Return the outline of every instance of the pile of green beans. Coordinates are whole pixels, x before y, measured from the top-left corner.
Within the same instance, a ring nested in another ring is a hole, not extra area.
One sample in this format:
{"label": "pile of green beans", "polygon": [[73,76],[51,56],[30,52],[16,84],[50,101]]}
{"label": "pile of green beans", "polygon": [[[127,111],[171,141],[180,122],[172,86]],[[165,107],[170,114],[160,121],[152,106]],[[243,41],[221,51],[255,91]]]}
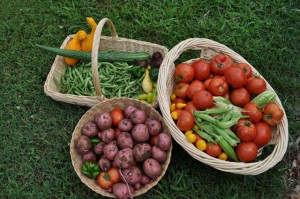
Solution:
{"label": "pile of green beans", "polygon": [[[132,76],[129,71],[134,66],[124,62],[116,62],[112,63],[108,62],[98,62],[99,79],[101,90],[103,95],[108,98],[117,97],[123,97],[136,98],[139,94],[143,93],[141,84],[144,77],[144,75],[137,79],[137,78]],[[54,82],[59,88],[62,93],[72,94],[76,95],[87,96],[96,96],[95,88],[93,84],[92,77],[91,63],[85,63],[83,62],[73,67],[67,67],[63,73],[60,81],[54,77]]]}

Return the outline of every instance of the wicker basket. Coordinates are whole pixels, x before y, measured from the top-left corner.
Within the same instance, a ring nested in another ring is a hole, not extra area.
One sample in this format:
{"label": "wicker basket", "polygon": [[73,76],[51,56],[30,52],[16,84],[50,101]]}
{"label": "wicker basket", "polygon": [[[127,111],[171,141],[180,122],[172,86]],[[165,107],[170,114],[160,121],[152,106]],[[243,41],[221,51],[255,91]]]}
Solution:
{"label": "wicker basket", "polygon": [[[260,73],[240,55],[224,45],[208,39],[202,38],[190,38],[179,43],[168,52],[160,68],[160,73],[158,79],[158,99],[160,108],[165,121],[168,126],[171,133],[176,142],[180,144],[192,157],[201,162],[211,166],[219,170],[236,174],[253,175],[257,175],[266,171],[281,161],[287,149],[288,139],[288,123],[286,113],[280,123],[274,128],[272,128],[272,138],[269,144],[275,145],[271,154],[261,161],[249,163],[235,162],[224,161],[214,158],[199,150],[192,144],[187,141],[184,135],[176,126],[170,114],[170,96],[175,85],[176,84],[173,75],[175,68],[175,61],[184,51],[191,50],[197,50],[201,51],[200,58],[198,58],[186,61],[187,63],[191,63],[198,59],[202,59],[209,61],[215,54],[220,53],[226,54],[232,57],[237,63],[242,62],[247,63],[252,67],[253,73],[258,74]],[[283,109],[280,99],[276,95],[276,103]],[[267,90],[275,91],[274,90],[267,82]]]}
{"label": "wicker basket", "polygon": [[[160,45],[147,42],[130,39],[123,38],[119,38],[116,32],[116,30],[110,19],[104,18],[98,23],[94,37],[93,47],[91,60],[92,64],[92,70],[93,82],[96,92],[96,96],[81,96],[70,94],[61,93],[59,89],[54,82],[53,78],[55,77],[59,80],[61,79],[62,73],[67,66],[64,61],[63,56],[56,56],[56,57],[44,85],[44,92],[49,96],[55,100],[64,102],[72,104],[75,104],[92,107],[93,106],[106,98],[101,91],[101,87],[99,83],[99,77],[97,68],[98,58],[98,50],[111,50],[119,52],[127,51],[128,52],[147,52],[151,54],[155,52],[160,52],[164,58],[168,51],[166,47]],[[111,32],[112,37],[105,36],[101,36],[102,30],[105,24],[107,24]],[[60,48],[64,48],[73,37],[75,35],[69,35],[64,41]],[[151,105],[155,107],[159,106],[156,99]]]}
{"label": "wicker basket", "polygon": [[[85,113],[81,118],[75,128],[72,135],[70,147],[70,154],[73,166],[77,174],[83,183],[95,192],[107,197],[114,197],[114,195],[105,191],[99,187],[96,183],[96,181],[87,177],[81,173],[82,157],[76,150],[74,144],[75,140],[81,135],[81,129],[83,128],[84,124],[88,122],[93,120],[96,115],[102,112],[106,111],[110,111],[116,108],[124,109],[127,105],[134,105],[139,109],[145,111],[148,117],[154,118],[162,122],[162,128],[165,133],[169,133],[168,128],[160,114],[151,106],[144,103],[138,100],[133,99],[129,98],[112,98],[99,103],[94,106]],[[156,185],[164,175],[167,169],[171,159],[172,146],[167,152],[167,157],[166,161],[162,165],[163,170],[162,175],[148,184],[133,193],[132,197],[135,197],[147,192],[150,189]]]}

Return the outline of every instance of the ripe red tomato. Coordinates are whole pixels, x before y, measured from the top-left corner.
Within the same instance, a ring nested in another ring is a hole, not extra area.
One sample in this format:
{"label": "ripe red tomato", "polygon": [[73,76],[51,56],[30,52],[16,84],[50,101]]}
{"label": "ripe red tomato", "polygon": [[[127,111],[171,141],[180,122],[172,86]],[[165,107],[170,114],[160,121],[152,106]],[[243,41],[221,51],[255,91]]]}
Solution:
{"label": "ripe red tomato", "polygon": [[215,74],[220,75],[224,75],[226,69],[234,66],[234,62],[230,56],[221,54],[216,54],[218,55],[214,56],[210,63],[210,67],[212,72]]}
{"label": "ripe red tomato", "polygon": [[205,90],[201,90],[196,92],[195,92],[193,96],[193,102],[195,106],[198,110],[203,110],[207,108],[210,108],[213,104],[213,95],[209,92]]}
{"label": "ripe red tomato", "polygon": [[263,122],[259,122],[254,124],[256,128],[256,135],[254,139],[251,141],[253,142],[258,146],[256,147],[261,147],[265,145],[270,141],[272,136],[272,132],[270,126],[267,124]]}
{"label": "ripe red tomato", "polygon": [[189,111],[189,112],[193,113],[193,111],[197,111],[197,109],[194,104],[193,101],[189,101],[186,105],[184,109],[185,110]]}
{"label": "ripe red tomato", "polygon": [[194,117],[192,113],[188,111],[185,110],[181,110],[178,116],[177,125],[177,126],[181,131],[185,131],[190,130],[193,128],[194,124]]}
{"label": "ripe red tomato", "polygon": [[230,94],[230,101],[235,105],[241,107],[245,106],[246,104],[250,102],[250,93],[246,90],[248,89],[246,89],[242,87],[242,88],[233,89],[231,93]]}
{"label": "ripe red tomato", "polygon": [[196,91],[205,90],[205,86],[204,85],[201,81],[197,80],[193,80],[190,85],[189,85],[186,93],[188,98],[193,99],[193,96]]}
{"label": "ripe red tomato", "polygon": [[110,179],[113,183],[117,183],[121,181],[120,173],[118,168],[114,167],[113,167],[111,168],[107,171],[107,172],[110,178]]}
{"label": "ripe red tomato", "polygon": [[188,97],[187,96],[187,92],[189,85],[190,84],[184,83],[180,83],[176,85],[174,89],[174,93],[175,93],[177,97],[184,98]]}
{"label": "ripe red tomato", "polygon": [[241,141],[247,142],[253,140],[256,135],[256,129],[254,125],[250,120],[244,119],[240,119],[237,124],[236,129],[236,133],[238,137],[239,137]]}
{"label": "ripe red tomato", "polygon": [[222,151],[222,149],[219,144],[207,144],[207,146],[205,150],[205,152],[209,155],[213,157],[217,157]]}
{"label": "ripe red tomato", "polygon": [[258,105],[255,103],[251,103],[251,102],[247,104],[242,108],[247,111],[243,112],[243,115],[247,115],[249,116],[249,120],[254,123],[255,123],[260,121],[262,117],[262,113],[259,109]]}
{"label": "ripe red tomato", "polygon": [[268,125],[273,126],[277,125],[281,120],[283,118],[284,114],[283,110],[275,103],[267,103],[269,104],[265,105],[263,112],[262,121],[263,121],[268,124]]}
{"label": "ripe red tomato", "polygon": [[210,67],[209,63],[205,62],[207,61],[202,60],[198,60],[192,63],[192,67],[194,68],[194,79],[199,80],[204,80],[208,78],[210,74]]}
{"label": "ripe red tomato", "polygon": [[236,150],[236,154],[238,159],[242,162],[251,162],[256,158],[258,153],[258,149],[256,145],[252,142],[240,142],[237,146],[235,150]]}
{"label": "ripe red tomato", "polygon": [[115,126],[117,126],[120,121],[124,119],[124,115],[122,110],[120,109],[113,109],[110,113],[112,120],[112,124]]}
{"label": "ripe red tomato", "polygon": [[213,78],[208,78],[210,79],[206,79],[204,82],[205,89],[209,90],[208,89],[209,84],[212,79]]}
{"label": "ripe red tomato", "polygon": [[114,183],[110,180],[110,177],[108,173],[103,171],[102,171],[98,177],[97,180],[97,184],[102,188],[106,190],[112,187]]}
{"label": "ripe red tomato", "polygon": [[266,90],[266,81],[262,78],[258,76],[254,76],[249,78],[248,77],[247,83],[245,87],[251,94],[257,95],[261,93]]}
{"label": "ripe red tomato", "polygon": [[194,70],[192,66],[186,63],[181,63],[176,66],[174,74],[175,76],[175,81],[179,83],[188,83],[194,79]]}
{"label": "ripe red tomato", "polygon": [[252,70],[251,66],[246,63],[238,63],[236,66],[242,69],[243,69],[243,70],[245,73],[247,78],[250,78],[252,75]]}
{"label": "ripe red tomato", "polygon": [[242,68],[236,67],[231,67],[227,69],[226,69],[224,74],[226,82],[233,88],[242,88],[247,82],[247,78],[245,73]]}
{"label": "ripe red tomato", "polygon": [[187,102],[185,99],[177,97],[178,98],[176,98],[170,102],[173,102],[171,103],[176,105],[178,103],[182,103],[186,104]]}
{"label": "ripe red tomato", "polygon": [[213,95],[218,96],[223,96],[227,93],[228,89],[228,85],[226,81],[221,77],[215,76],[209,83],[208,87],[208,91],[212,93]]}

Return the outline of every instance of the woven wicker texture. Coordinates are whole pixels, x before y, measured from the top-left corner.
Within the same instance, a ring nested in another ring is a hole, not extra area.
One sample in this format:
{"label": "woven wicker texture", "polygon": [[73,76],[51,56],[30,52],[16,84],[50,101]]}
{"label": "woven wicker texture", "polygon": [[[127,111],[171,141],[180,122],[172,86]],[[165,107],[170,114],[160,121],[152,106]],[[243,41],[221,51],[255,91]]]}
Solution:
{"label": "woven wicker texture", "polygon": [[[102,102],[100,102],[87,111],[81,118],[75,128],[72,135],[70,147],[70,154],[73,166],[77,174],[83,183],[95,192],[107,197],[114,197],[114,195],[107,192],[102,189],[97,185],[96,181],[85,176],[81,172],[82,159],[81,155],[77,153],[74,143],[77,138],[81,135],[81,130],[88,121],[92,121],[97,114],[107,111],[108,112],[115,108],[119,108],[123,110],[127,105],[133,105],[139,109],[146,112],[147,116],[158,120],[162,122],[163,133],[169,133],[168,128],[160,114],[151,106],[144,103],[138,100],[127,98],[113,98],[111,99],[105,100]],[[162,164],[163,171],[162,175],[148,184],[133,193],[132,197],[138,196],[146,192],[157,184],[164,175],[167,169],[171,159],[172,146],[167,152],[167,157],[166,161]]]}
{"label": "woven wicker texture", "polygon": [[[104,18],[98,23],[94,37],[93,47],[91,60],[92,64],[92,69],[93,81],[96,92],[96,96],[81,96],[70,94],[61,93],[58,88],[54,82],[53,78],[55,77],[60,80],[63,72],[66,67],[68,67],[64,62],[63,57],[57,55],[45,82],[44,87],[44,92],[49,96],[55,100],[73,104],[92,107],[93,106],[101,101],[105,100],[106,98],[101,91],[101,86],[99,83],[99,77],[97,68],[98,58],[98,50],[111,50],[119,52],[147,52],[151,54],[155,52],[161,52],[163,59],[169,50],[165,47],[157,44],[137,40],[122,38],[118,37],[118,35],[114,26],[110,19]],[[106,23],[111,31],[111,36],[102,36],[102,30]],[[69,35],[64,41],[60,47],[60,48],[64,48],[73,37],[75,35]],[[158,107],[158,101],[156,100],[150,105],[154,107]]]}
{"label": "woven wicker texture", "polygon": [[[258,74],[263,78],[255,68],[243,58],[243,57],[226,46],[217,42],[203,38],[190,38],[179,43],[171,49],[164,59],[160,69],[158,80],[158,99],[160,108],[165,121],[175,141],[179,144],[194,158],[199,161],[222,171],[238,174],[251,175],[258,175],[268,170],[281,161],[287,149],[288,139],[288,122],[285,112],[284,117],[280,123],[274,128],[272,128],[272,140],[268,143],[274,145],[274,149],[271,154],[261,161],[249,163],[235,162],[224,161],[214,158],[199,150],[192,144],[187,141],[184,135],[176,126],[170,114],[170,98],[173,89],[176,83],[173,74],[175,69],[175,65],[174,63],[182,53],[188,50],[196,50],[200,52],[200,57],[186,61],[186,63],[191,63],[200,58],[209,61],[215,54],[220,53],[226,54],[232,57],[237,63],[241,62],[248,63],[252,68],[254,74]],[[276,103],[283,109],[280,99],[276,95]],[[274,90],[267,81],[267,90],[274,91]],[[260,155],[263,149],[259,149],[259,153]]]}

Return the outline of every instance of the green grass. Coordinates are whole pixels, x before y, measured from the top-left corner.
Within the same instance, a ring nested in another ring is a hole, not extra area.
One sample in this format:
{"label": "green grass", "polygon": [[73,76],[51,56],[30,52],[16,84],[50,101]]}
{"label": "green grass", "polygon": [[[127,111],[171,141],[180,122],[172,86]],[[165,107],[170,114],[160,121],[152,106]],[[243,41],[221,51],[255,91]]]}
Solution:
{"label": "green grass", "polygon": [[[43,85],[54,59],[53,55],[36,48],[35,43],[59,47],[67,35],[73,34],[80,29],[89,30],[84,17],[91,16],[98,21],[106,16],[113,21],[120,37],[131,38],[161,44],[170,49],[179,42],[191,37],[204,37],[223,43],[243,56],[263,75],[277,92],[284,106],[289,122],[289,132],[291,140],[298,136],[300,101],[300,59],[299,55],[300,31],[300,22],[299,2],[290,0],[254,1],[228,1],[215,0],[211,1],[173,0],[147,1],[143,0],[87,1],[82,0],[74,1],[9,1],[5,0],[0,2],[0,75],[0,108],[0,182],[1,198],[99,198],[99,195],[83,185],[73,169],[69,154],[69,143],[75,125],[88,108],[54,101],[43,93]],[[284,194],[289,191],[291,182],[285,180],[282,176],[288,167],[282,162],[259,176],[245,176],[221,172],[195,160],[186,153],[175,141],[171,164],[164,178],[155,187],[139,198],[272,198],[283,198]],[[182,55],[178,61],[194,58],[199,52],[187,52]],[[106,28],[102,34],[110,35]]]}

